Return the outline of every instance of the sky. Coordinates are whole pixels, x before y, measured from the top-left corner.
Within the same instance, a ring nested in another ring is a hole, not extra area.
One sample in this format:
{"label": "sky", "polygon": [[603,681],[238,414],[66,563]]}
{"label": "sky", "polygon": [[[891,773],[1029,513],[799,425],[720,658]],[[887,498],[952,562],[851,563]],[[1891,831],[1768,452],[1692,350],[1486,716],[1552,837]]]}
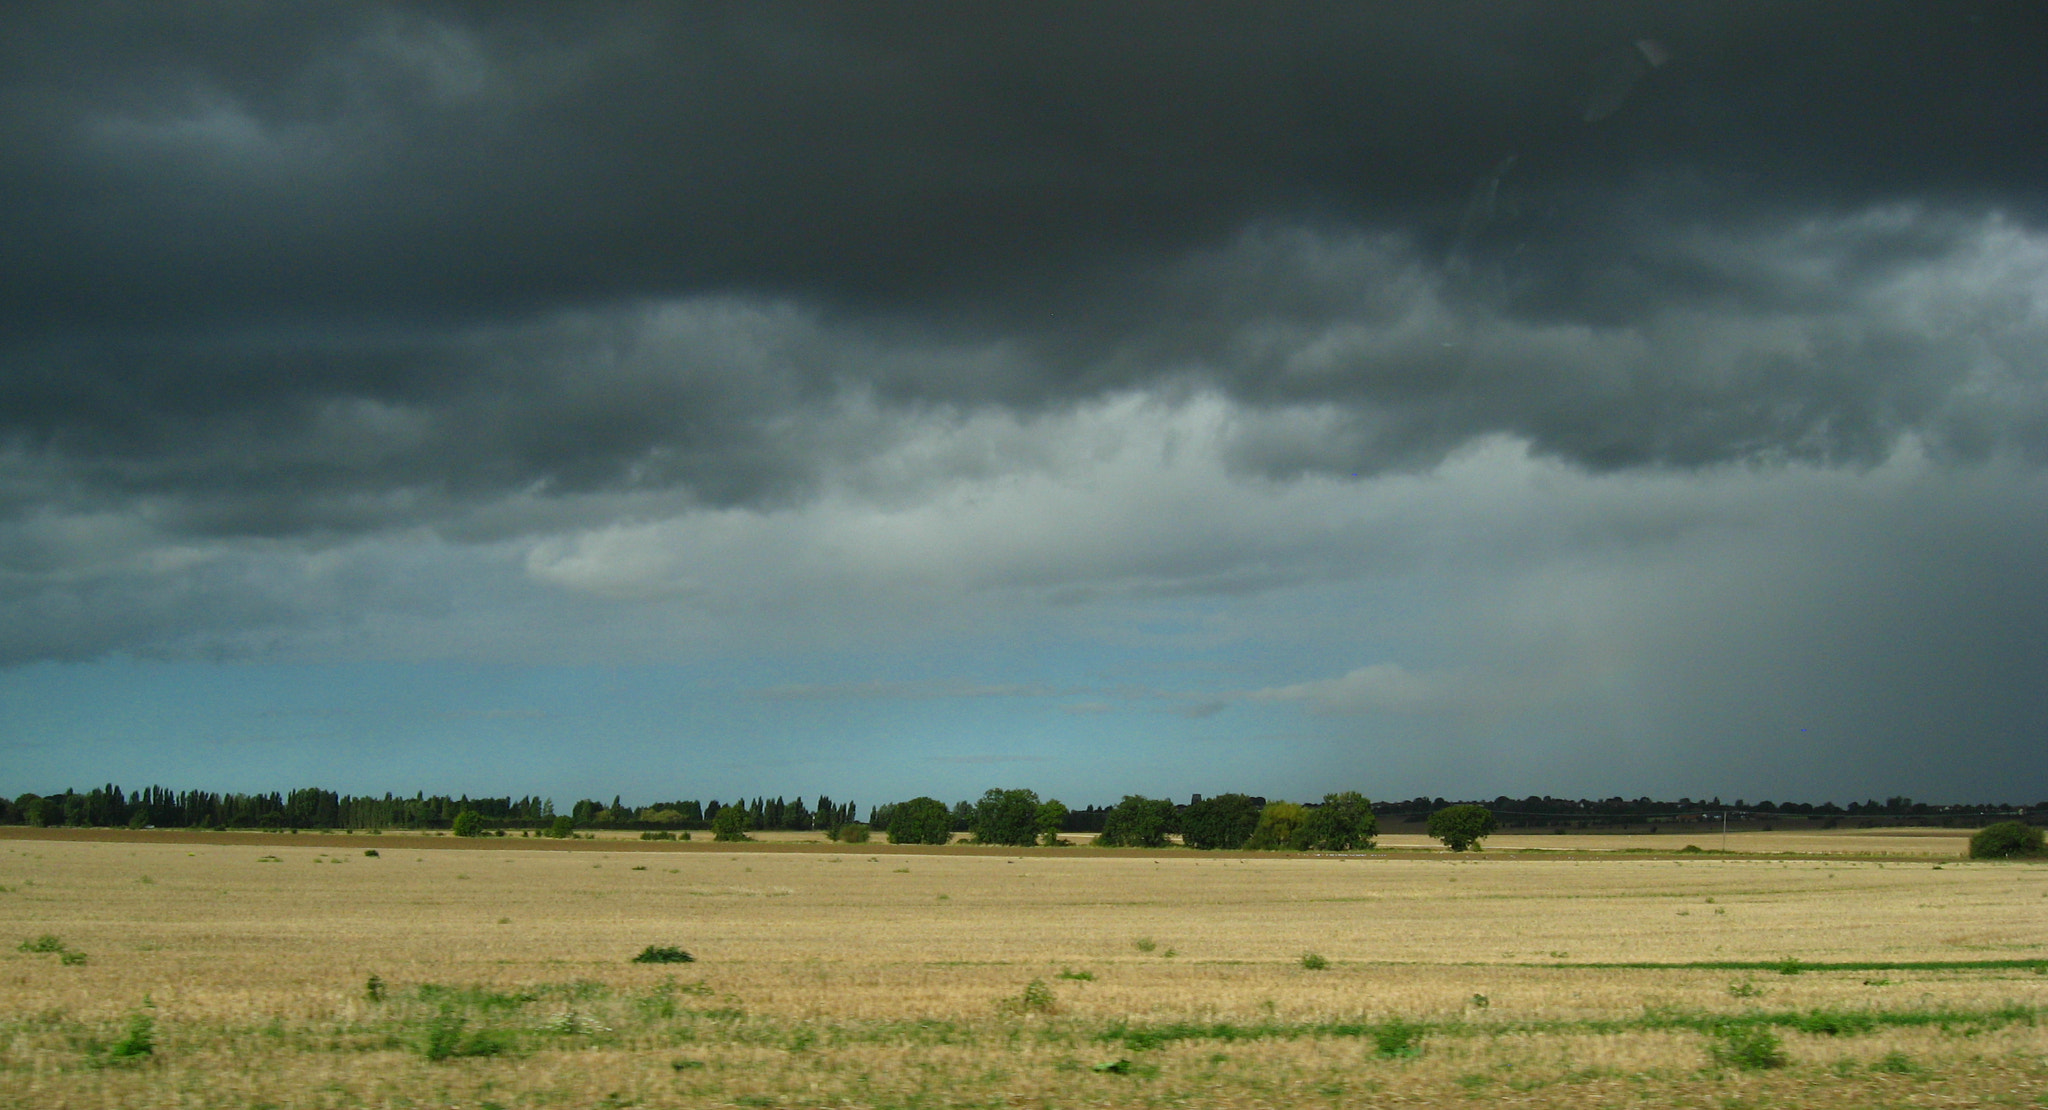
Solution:
{"label": "sky", "polygon": [[1694,797],[2028,803],[2048,798],[2048,14],[2018,0],[1376,4],[1202,3],[61,3],[0,15],[0,792],[125,786],[658,799],[827,794],[864,803],[1025,787],[1078,806],[1142,795]]}

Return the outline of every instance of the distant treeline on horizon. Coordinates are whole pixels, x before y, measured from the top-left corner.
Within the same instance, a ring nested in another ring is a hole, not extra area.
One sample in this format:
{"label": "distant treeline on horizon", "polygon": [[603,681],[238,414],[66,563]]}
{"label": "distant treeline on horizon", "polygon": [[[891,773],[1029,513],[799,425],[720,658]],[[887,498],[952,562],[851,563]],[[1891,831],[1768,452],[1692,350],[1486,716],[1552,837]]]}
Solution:
{"label": "distant treeline on horizon", "polygon": [[[808,805],[803,798],[741,798],[730,802],[681,800],[631,807],[616,796],[609,805],[586,798],[559,812],[551,798],[426,795],[344,795],[317,787],[270,793],[175,791],[157,785],[133,792],[108,784],[88,791],[0,798],[0,825],[95,827],[338,829],[448,829],[462,811],[474,812],[490,828],[543,829],[565,815],[580,829],[682,830],[707,828],[720,809],[736,805],[748,810],[755,830],[832,830],[860,820],[855,802],[837,803],[824,794]],[[2048,802],[2022,805],[1933,805],[1898,796],[1848,805],[1702,800],[1510,798],[1468,800],[1492,810],[1503,828],[1603,828],[1732,820],[1747,822],[1793,820],[1834,828],[1842,818],[1922,820],[1940,824],[1985,817],[2048,817]],[[1440,797],[1372,803],[1374,813],[1385,820],[1416,819],[1455,803]],[[1068,812],[1062,832],[1100,832],[1111,806],[1090,806]],[[882,828],[895,802],[870,807],[866,823]],[[963,800],[953,807],[956,826],[965,832],[975,807]]]}

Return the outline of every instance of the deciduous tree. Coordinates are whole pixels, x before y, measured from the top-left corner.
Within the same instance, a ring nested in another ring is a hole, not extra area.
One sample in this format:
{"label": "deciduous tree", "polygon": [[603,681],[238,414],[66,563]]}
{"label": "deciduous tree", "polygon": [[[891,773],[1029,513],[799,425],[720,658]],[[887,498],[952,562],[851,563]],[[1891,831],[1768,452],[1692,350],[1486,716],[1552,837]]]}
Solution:
{"label": "deciduous tree", "polygon": [[1378,831],[1377,820],[1367,799],[1354,790],[1324,796],[1322,805],[1309,811],[1303,827],[1302,839],[1308,849],[1324,851],[1353,851],[1371,848]]}
{"label": "deciduous tree", "polygon": [[889,807],[887,831],[889,843],[945,844],[950,841],[952,828],[952,814],[946,805],[934,798],[922,796]]}
{"label": "deciduous tree", "polygon": [[1441,841],[1454,852],[1478,849],[1480,840],[1494,832],[1496,825],[1493,813],[1484,807],[1470,804],[1448,806],[1431,814],[1427,823],[1427,834]]}
{"label": "deciduous tree", "polygon": [[974,807],[971,828],[976,843],[1022,846],[1034,844],[1038,836],[1039,800],[1035,792],[1027,789],[989,789]]}

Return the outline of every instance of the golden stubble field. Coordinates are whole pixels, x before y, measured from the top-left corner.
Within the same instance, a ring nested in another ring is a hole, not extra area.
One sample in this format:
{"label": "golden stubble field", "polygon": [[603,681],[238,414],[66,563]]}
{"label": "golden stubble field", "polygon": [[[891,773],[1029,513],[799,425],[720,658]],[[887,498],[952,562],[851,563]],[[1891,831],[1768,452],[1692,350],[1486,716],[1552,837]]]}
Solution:
{"label": "golden stubble field", "polygon": [[[2048,1095],[2048,867],[1900,857],[1888,859],[1376,854],[1342,859],[949,847],[918,853],[867,847],[465,844],[406,836],[216,838],[200,844],[142,835],[136,841],[0,840],[0,1105],[46,1107],[1395,1105],[1507,1101],[1536,1106],[2043,1104]],[[649,944],[687,948],[693,963],[629,963]]]}

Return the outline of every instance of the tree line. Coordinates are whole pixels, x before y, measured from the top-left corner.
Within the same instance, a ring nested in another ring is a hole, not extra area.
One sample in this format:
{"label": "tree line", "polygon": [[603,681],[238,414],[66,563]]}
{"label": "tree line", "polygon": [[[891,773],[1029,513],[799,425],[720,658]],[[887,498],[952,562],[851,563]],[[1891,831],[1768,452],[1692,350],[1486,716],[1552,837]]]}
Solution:
{"label": "tree line", "polygon": [[[1095,833],[1104,845],[1157,846],[1173,835],[1196,847],[1242,847],[1257,839],[1260,845],[1331,845],[1374,834],[1381,821],[1418,822],[1460,803],[1480,805],[1504,828],[1593,828],[1713,820],[1836,822],[1844,818],[1953,822],[1995,817],[2048,818],[2048,805],[1931,805],[1900,796],[1847,805],[1703,800],[1513,798],[1505,796],[1468,803],[1428,797],[1374,803],[1351,791],[1328,795],[1320,802],[1291,803],[1248,794],[1195,795],[1188,804],[1130,794],[1114,805],[1072,809],[1055,799],[1041,802],[1031,790],[991,789],[978,800],[949,804],[929,796],[872,806],[862,829],[899,830],[913,843],[962,834],[989,844],[1049,843],[1068,833]],[[460,815],[471,812],[480,830],[573,828],[672,831],[715,829],[722,810],[729,830],[823,831],[831,835],[861,824],[855,802],[837,802],[830,796],[661,801],[639,806],[583,798],[560,812],[552,799],[538,796],[350,795],[315,787],[263,794],[151,787],[131,792],[111,783],[88,790],[0,797],[0,823],[32,826],[291,829],[451,829]]]}
{"label": "tree line", "polygon": [[551,797],[481,797],[437,795],[347,795],[316,787],[283,792],[247,793],[171,789],[155,786],[131,792],[111,783],[84,791],[69,789],[50,795],[26,793],[11,799],[0,797],[0,824],[39,826],[258,829],[452,829],[461,815],[473,814],[483,829],[548,829],[564,818],[575,828],[661,830],[708,829],[721,810],[734,808],[747,814],[751,828],[803,831],[837,828],[854,820],[855,802],[837,803],[825,794],[808,806],[803,798],[759,797],[728,802],[680,800],[629,808],[616,795],[610,804],[584,798],[559,814]]}

